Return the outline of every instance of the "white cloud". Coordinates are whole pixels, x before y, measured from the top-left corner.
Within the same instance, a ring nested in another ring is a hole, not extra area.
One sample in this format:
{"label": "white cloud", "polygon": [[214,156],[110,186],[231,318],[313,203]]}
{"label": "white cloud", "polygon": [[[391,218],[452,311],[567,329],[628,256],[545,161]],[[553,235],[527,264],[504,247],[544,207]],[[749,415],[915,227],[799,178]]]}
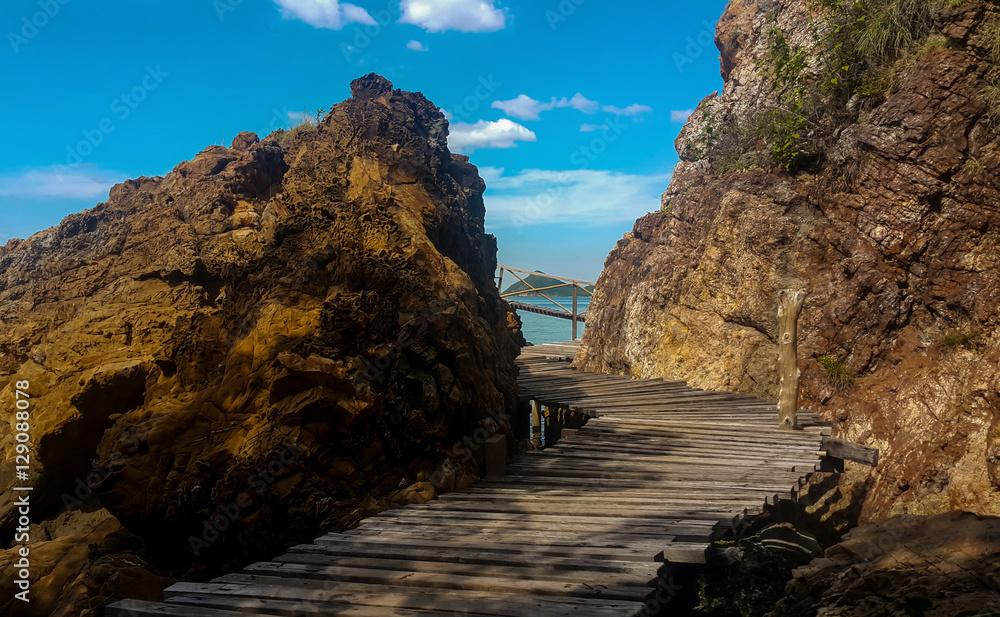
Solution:
{"label": "white cloud", "polygon": [[15,173],[0,174],[0,197],[26,199],[105,199],[111,187],[125,179],[125,174],[98,169],[88,165],[64,165],[29,169]]}
{"label": "white cloud", "polygon": [[508,119],[502,119],[495,121],[480,121],[472,124],[462,123],[452,124],[450,128],[449,146],[453,151],[466,153],[483,148],[511,148],[516,146],[517,142],[533,142],[537,140],[535,133],[523,126]]}
{"label": "white cloud", "polygon": [[281,7],[283,16],[289,19],[299,19],[317,28],[340,29],[349,23],[359,23],[365,25],[376,25],[376,22],[366,10],[356,5],[348,3],[342,3],[338,0],[274,0]]}
{"label": "white cloud", "polygon": [[603,111],[616,115],[623,116],[634,116],[646,113],[651,112],[652,108],[646,105],[637,104],[633,104],[623,108],[612,105],[606,105],[602,107]]}
{"label": "white cloud", "polygon": [[682,123],[687,121],[689,117],[693,114],[694,110],[692,109],[685,110],[671,110],[671,121],[677,123]]}
{"label": "white cloud", "polygon": [[504,11],[496,7],[494,0],[402,0],[402,16],[399,22],[416,25],[432,32],[455,30],[466,32],[483,32],[503,29],[506,24],[506,16]]}
{"label": "white cloud", "polygon": [[585,133],[589,133],[607,130],[610,128],[608,124],[593,124],[585,123],[580,125],[580,132]]}
{"label": "white cloud", "polygon": [[585,113],[595,113],[600,105],[596,102],[588,99],[579,92],[568,100],[564,98],[559,100],[556,107],[563,108],[569,107]]}
{"label": "white cloud", "polygon": [[504,168],[487,166],[479,167],[479,174],[488,185],[496,181],[499,181],[504,172]]}
{"label": "white cloud", "polygon": [[526,95],[522,94],[513,99],[502,101],[493,101],[492,108],[501,110],[509,116],[524,120],[536,120],[541,112],[552,108]]}
{"label": "white cloud", "polygon": [[578,92],[572,98],[553,98],[547,102],[538,101],[529,96],[522,94],[512,99],[492,102],[492,107],[500,110],[512,117],[524,120],[537,120],[542,112],[558,109],[571,108],[586,113],[595,113],[599,107],[598,103],[589,99]]}
{"label": "white cloud", "polygon": [[420,41],[416,40],[411,40],[406,44],[406,48],[412,51],[420,52],[424,52],[428,51],[427,47]]}
{"label": "white cloud", "polygon": [[523,93],[513,99],[493,101],[492,107],[503,111],[509,116],[523,120],[538,120],[541,113],[552,110],[570,108],[588,114],[593,114],[599,111],[621,116],[633,116],[652,111],[651,107],[644,105],[634,104],[623,108],[612,105],[601,105],[596,101],[589,99],[579,92],[572,97],[553,98],[546,102],[537,100]]}
{"label": "white cloud", "polygon": [[669,182],[669,174],[640,175],[611,171],[581,169],[562,171],[527,169],[515,175],[495,175],[487,183],[486,203],[488,223],[493,227],[505,227],[549,224],[570,221],[587,224],[600,224],[629,222],[660,207],[660,197]]}

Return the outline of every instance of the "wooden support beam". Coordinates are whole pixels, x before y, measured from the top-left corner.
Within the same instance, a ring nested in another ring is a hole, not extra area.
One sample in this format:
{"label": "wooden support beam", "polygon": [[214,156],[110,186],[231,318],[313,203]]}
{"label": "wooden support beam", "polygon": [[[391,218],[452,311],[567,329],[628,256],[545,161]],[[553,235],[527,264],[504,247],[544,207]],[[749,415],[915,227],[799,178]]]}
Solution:
{"label": "wooden support beam", "polygon": [[540,403],[536,400],[531,400],[530,432],[530,440],[533,448],[540,448],[542,445],[541,437],[542,423],[542,408]]}
{"label": "wooden support beam", "polygon": [[506,475],[507,463],[507,444],[506,435],[502,434],[498,434],[488,438],[484,444],[484,457],[485,477],[491,479],[500,478]]}
{"label": "wooden support beam", "polygon": [[797,352],[797,330],[798,320],[807,291],[802,290],[784,290],[779,293],[778,308],[778,320],[779,350],[778,367],[780,382],[780,391],[778,403],[779,424],[786,428],[797,428],[798,384],[800,373]]}
{"label": "wooden support beam", "polygon": [[578,337],[577,319],[578,313],[578,286],[574,283],[572,291],[572,340],[576,341]]}
{"label": "wooden support beam", "polygon": [[851,461],[874,467],[877,465],[879,457],[879,450],[833,437],[824,437],[822,443],[822,447],[830,458]]}

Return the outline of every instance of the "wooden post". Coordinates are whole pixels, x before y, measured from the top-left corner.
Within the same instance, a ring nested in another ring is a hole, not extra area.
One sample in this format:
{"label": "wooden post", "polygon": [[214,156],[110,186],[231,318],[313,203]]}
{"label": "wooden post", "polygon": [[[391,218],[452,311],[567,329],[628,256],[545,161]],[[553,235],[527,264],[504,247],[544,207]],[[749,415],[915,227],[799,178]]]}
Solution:
{"label": "wooden post", "polygon": [[484,476],[488,478],[499,478],[506,475],[507,453],[507,447],[506,436],[503,434],[498,434],[487,439],[484,445]]}
{"label": "wooden post", "polygon": [[541,407],[539,432],[540,446],[543,448],[547,446],[547,428],[549,412],[549,407],[542,405]]}
{"label": "wooden post", "polygon": [[577,341],[577,323],[578,301],[578,287],[576,283],[574,283],[572,289],[572,340]]}
{"label": "wooden post", "polygon": [[779,425],[786,428],[797,428],[798,386],[800,371],[798,366],[797,343],[797,330],[798,320],[807,291],[782,290],[779,294],[778,305],[778,340],[779,344],[778,367],[780,386],[778,405]]}
{"label": "wooden post", "polygon": [[533,400],[531,402],[530,429],[530,433],[529,437],[532,445],[536,449],[541,447],[542,443],[541,438],[541,406],[537,401]]}

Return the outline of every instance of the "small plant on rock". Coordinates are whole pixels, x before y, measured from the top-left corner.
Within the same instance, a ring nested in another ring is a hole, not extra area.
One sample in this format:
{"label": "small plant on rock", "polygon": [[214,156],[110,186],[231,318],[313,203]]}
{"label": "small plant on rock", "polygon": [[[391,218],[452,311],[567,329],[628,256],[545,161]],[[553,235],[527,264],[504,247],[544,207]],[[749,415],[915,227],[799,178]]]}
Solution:
{"label": "small plant on rock", "polygon": [[817,360],[823,370],[826,380],[834,387],[839,390],[845,390],[854,385],[855,377],[845,362],[840,360],[834,355],[828,354],[819,357]]}
{"label": "small plant on rock", "polygon": [[979,331],[972,327],[960,327],[950,328],[941,333],[936,342],[936,347],[946,350],[961,348],[969,349],[973,349],[978,345],[981,335]]}

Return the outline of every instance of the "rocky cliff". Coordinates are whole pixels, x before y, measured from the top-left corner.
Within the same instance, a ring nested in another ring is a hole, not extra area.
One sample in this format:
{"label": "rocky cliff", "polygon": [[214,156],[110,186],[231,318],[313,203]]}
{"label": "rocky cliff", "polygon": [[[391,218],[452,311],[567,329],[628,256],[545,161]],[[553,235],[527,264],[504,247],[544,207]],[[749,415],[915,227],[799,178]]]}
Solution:
{"label": "rocky cliff", "polygon": [[958,509],[1000,515],[1000,73],[1000,5],[980,0],[732,0],[717,28],[725,89],[701,102],[676,143],[681,159],[659,211],[640,219],[609,256],[590,310],[583,354],[577,362],[585,368],[643,376],[684,378],[697,386],[776,396],[776,293],[782,288],[809,290],[800,325],[803,405],[835,421],[842,436],[880,448],[883,460],[869,479],[863,520]]}
{"label": "rocky cliff", "polygon": [[[466,158],[448,153],[445,115],[421,95],[398,90],[372,74],[352,83],[352,98],[334,107],[321,122],[266,137],[243,133],[229,147],[211,146],[164,177],[130,180],[113,188],[109,200],[26,240],[14,240],[0,250],[0,399],[12,405],[15,381],[30,380],[34,547],[37,580],[30,614],[74,614],[121,593],[158,592],[160,580],[149,569],[193,577],[255,557],[266,557],[291,542],[344,526],[396,499],[421,499],[469,480],[476,442],[507,428],[516,403],[514,362],[520,336],[494,286],[496,240],[484,233],[483,181]],[[13,503],[14,418],[6,413],[0,431],[4,460],[0,473],[0,528],[7,539],[17,518]],[[0,560],[4,586],[13,581],[10,550]]]}

